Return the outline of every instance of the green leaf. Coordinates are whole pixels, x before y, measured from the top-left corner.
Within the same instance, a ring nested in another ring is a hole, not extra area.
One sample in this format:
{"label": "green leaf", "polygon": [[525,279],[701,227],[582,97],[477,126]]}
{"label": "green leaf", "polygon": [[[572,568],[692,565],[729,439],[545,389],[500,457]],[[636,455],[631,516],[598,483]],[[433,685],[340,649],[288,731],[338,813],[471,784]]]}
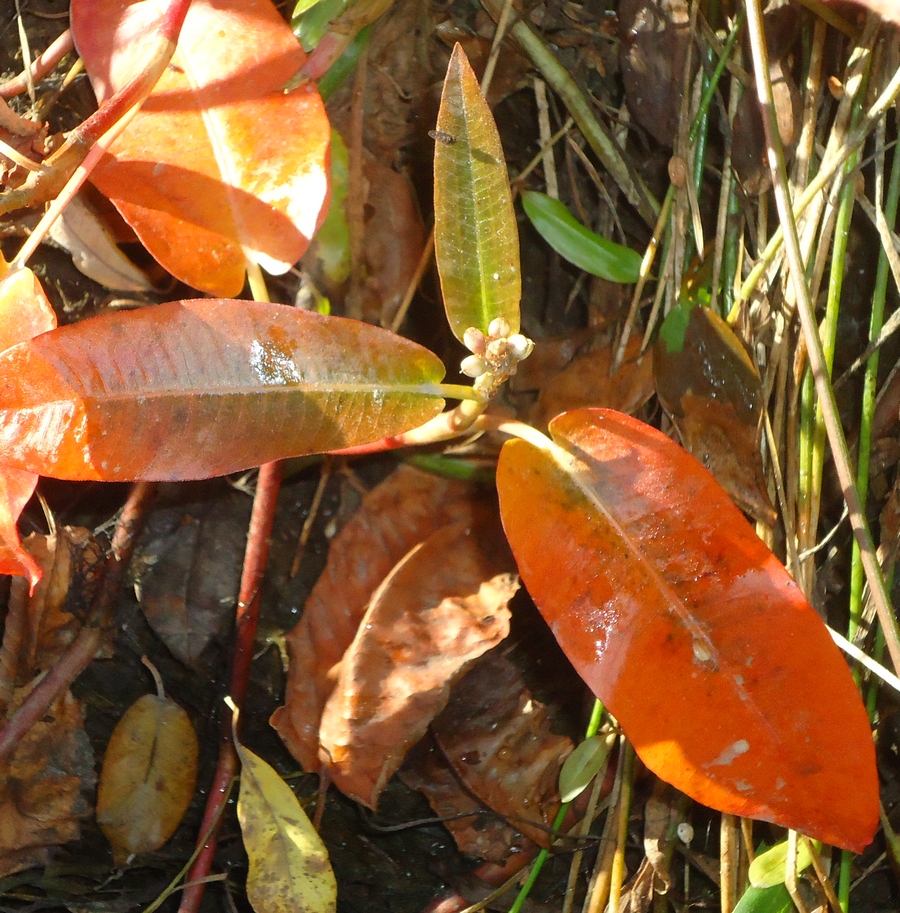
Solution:
{"label": "green leaf", "polygon": [[[769,888],[779,884],[784,884],[786,879],[788,843],[783,841],[757,856],[750,865],[749,874],[749,879],[752,886],[758,888]],[[800,842],[797,852],[797,871],[801,872],[811,864],[812,860],[809,850],[804,842]]]}
{"label": "green leaf", "polygon": [[619,283],[634,283],[639,279],[642,257],[638,252],[605,239],[581,225],[562,203],[544,194],[532,191],[524,191],[522,197],[524,210],[536,229],[558,254],[581,269],[606,280]]}
{"label": "green leaf", "polygon": [[241,783],[237,811],[244,843],[249,859],[247,895],[255,913],[332,913],[336,908],[336,882],[325,847],[293,792],[270,765],[235,741],[235,745],[242,764]]}
{"label": "green leaf", "polygon": [[349,167],[349,154],[343,139],[337,131],[331,130],[331,198],[328,213],[314,240],[313,251],[325,274],[331,282],[337,284],[346,281],[350,273],[350,236],[346,213],[346,203]]}
{"label": "green leaf", "polygon": [[105,315],[45,333],[0,354],[0,463],[44,475],[78,480],[195,479],[230,473],[278,459],[344,448],[373,441],[416,427],[440,412],[443,365],[433,353],[388,331],[344,318],[326,317],[286,306],[253,302],[210,299],[165,304],[136,311]]}
{"label": "green leaf", "polygon": [[473,326],[487,334],[492,319],[506,318],[513,334],[519,332],[521,285],[517,226],[509,189],[508,175],[496,124],[462,48],[457,43],[448,68],[437,123],[435,157],[435,250],[446,312],[453,333],[461,342],[466,329]]}
{"label": "green leaf", "polygon": [[761,888],[749,887],[745,892],[734,909],[732,913],[789,913],[794,907],[793,902],[787,889],[783,883],[769,888]]}
{"label": "green leaf", "polygon": [[347,8],[350,4],[350,0],[298,0],[292,15],[291,28],[306,52],[311,51],[327,33],[333,20],[339,17]]}
{"label": "green leaf", "polygon": [[593,735],[579,744],[566,759],[560,772],[559,783],[560,801],[564,803],[573,801],[588,786],[604,765],[615,742],[615,735]]}

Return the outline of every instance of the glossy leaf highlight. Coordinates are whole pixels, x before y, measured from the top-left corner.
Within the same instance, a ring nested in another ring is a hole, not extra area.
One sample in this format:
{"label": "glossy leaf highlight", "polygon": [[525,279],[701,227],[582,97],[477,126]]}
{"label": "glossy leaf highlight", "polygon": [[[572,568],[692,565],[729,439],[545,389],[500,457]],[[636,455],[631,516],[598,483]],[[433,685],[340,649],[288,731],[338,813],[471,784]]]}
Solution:
{"label": "glossy leaf highlight", "polygon": [[496,125],[461,45],[455,45],[446,76],[435,134],[435,250],[446,312],[453,333],[461,342],[466,329],[472,325],[486,334],[492,319],[503,317],[509,322],[512,334],[519,332],[521,285],[517,227],[510,194],[507,169]]}
{"label": "glossy leaf highlight", "polygon": [[418,426],[440,411],[444,403],[436,386],[443,374],[443,364],[428,350],[383,330],[343,318],[325,317],[285,306],[242,301],[200,300],[166,304],[133,312],[106,315],[52,331],[0,354],[0,464],[60,478],[105,480],[202,478],[225,474],[286,457],[362,444]]}
{"label": "glossy leaf highlight", "polygon": [[603,238],[582,225],[560,201],[535,191],[526,191],[521,194],[525,212],[538,232],[558,254],[580,269],[612,282],[627,284],[636,282],[639,277],[642,259],[639,253],[629,248]]}
{"label": "glossy leaf highlight", "polygon": [[725,812],[771,821],[856,852],[870,843],[878,821],[878,781],[868,720],[849,670],[822,623],[791,578],[706,470],[679,446],[645,424],[610,410],[586,409],[562,414],[549,425],[556,444],[543,449],[516,439],[504,445],[497,472],[503,522],[525,584],[575,668],[619,722],[647,767],[698,801]]}
{"label": "glossy leaf highlight", "polygon": [[[308,82],[286,94],[282,89],[303,65],[307,57],[270,0],[194,0],[187,14],[175,54],[147,102],[92,175],[90,180],[110,199],[155,258],[181,281],[215,295],[237,295],[243,286],[247,257],[273,274],[283,273],[300,258],[324,216],[327,202],[329,126],[316,86]],[[152,31],[159,16],[158,4],[149,0],[75,0],[71,28],[100,104],[126,82],[140,56],[142,36]]]}

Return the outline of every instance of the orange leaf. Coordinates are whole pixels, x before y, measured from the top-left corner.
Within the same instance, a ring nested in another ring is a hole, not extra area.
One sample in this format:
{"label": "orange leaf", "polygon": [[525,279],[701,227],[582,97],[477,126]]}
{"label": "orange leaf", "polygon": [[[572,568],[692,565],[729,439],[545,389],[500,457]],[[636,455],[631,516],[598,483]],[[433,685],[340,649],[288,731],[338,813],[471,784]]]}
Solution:
{"label": "orange leaf", "polygon": [[[269,0],[194,0],[186,17],[174,57],[145,105],[90,178],[109,197],[154,257],[181,281],[215,295],[235,295],[243,288],[246,256],[276,275],[284,272],[299,259],[324,217],[327,206],[329,125],[318,92],[309,82],[285,95],[283,87],[305,62],[305,55],[284,20]],[[153,30],[159,14],[157,4],[148,0],[76,0],[72,7],[72,29],[100,104],[130,77],[142,35]]]}
{"label": "orange leaf", "polygon": [[498,469],[502,518],[525,584],[575,668],[620,723],[646,766],[696,800],[725,812],[771,821],[844,848],[860,851],[871,841],[878,819],[878,784],[868,719],[845,662],[803,594],[707,471],[679,446],[641,422],[608,410],[586,409],[562,414],[550,424],[557,447],[540,448],[516,439],[504,445]]}
{"label": "orange leaf", "polygon": [[170,303],[127,313],[109,314],[55,330],[0,354],[0,463],[50,476],[80,480],[185,479],[222,475],[281,458],[363,444],[420,425],[440,411],[444,402],[434,384],[443,376],[443,366],[432,352],[386,331],[343,318],[324,317],[289,307],[245,301],[201,300]]}
{"label": "orange leaf", "polygon": [[[29,269],[19,269],[5,276],[0,283],[0,352],[56,327],[56,317],[37,279]],[[41,576],[41,569],[34,559],[22,546],[17,529],[18,518],[31,497],[39,477],[32,472],[0,467],[0,574],[28,577],[33,591]]]}

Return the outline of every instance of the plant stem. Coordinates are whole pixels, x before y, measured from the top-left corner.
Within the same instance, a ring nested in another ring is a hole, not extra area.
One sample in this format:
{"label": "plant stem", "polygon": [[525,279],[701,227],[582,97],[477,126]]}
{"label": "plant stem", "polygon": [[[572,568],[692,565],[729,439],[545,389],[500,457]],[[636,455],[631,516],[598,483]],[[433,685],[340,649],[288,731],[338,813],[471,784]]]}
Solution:
{"label": "plant stem", "polygon": [[[876,555],[874,545],[857,490],[833,389],[829,380],[813,307],[805,279],[795,219],[789,192],[783,151],[776,118],[759,0],[748,0],[748,24],[758,97],[762,110],[776,203],[785,239],[785,245],[810,364],[823,410],[823,417],[837,473],[865,570],[867,579],[895,670],[900,670],[900,634]],[[900,70],[892,81],[900,91]]]}
{"label": "plant stem", "polygon": [[137,538],[142,528],[146,508],[155,491],[155,484],[147,482],[140,482],[133,485],[117,524],[106,563],[105,572],[98,592],[91,607],[90,616],[74,640],[53,668],[33,689],[0,731],[0,762],[19,744],[23,735],[43,716],[54,701],[66,692],[70,685],[95,658],[104,641],[115,614],[116,599],[121,589]]}
{"label": "plant stem", "polygon": [[22,187],[0,193],[0,214],[22,208],[35,206],[55,199],[95,144],[134,108],[140,106],[147,98],[171,60],[191,0],[173,0],[164,12],[154,38],[158,43],[158,48],[146,68],[115,93],[93,114],[67,135],[65,143],[44,162],[41,170],[30,174]]}
{"label": "plant stem", "polygon": [[[594,114],[580,90],[566,70],[542,41],[525,22],[519,20],[509,30],[553,89],[560,97],[588,143],[617,183],[630,204],[635,207],[648,226],[653,227],[661,205],[646,187],[639,177],[633,176],[618,147],[608,136]],[[501,16],[504,0],[480,0],[489,14],[496,20]]]}
{"label": "plant stem", "polygon": [[[262,580],[268,555],[281,476],[281,463],[265,463],[260,469],[249,528],[236,614],[234,652],[229,693],[235,706],[241,709],[246,694],[258,620]],[[204,880],[209,874],[217,847],[218,825],[238,764],[233,738],[232,715],[227,711],[221,720],[219,758],[200,830],[205,841],[188,875],[188,880],[178,913],[196,913],[200,906],[205,888]]]}

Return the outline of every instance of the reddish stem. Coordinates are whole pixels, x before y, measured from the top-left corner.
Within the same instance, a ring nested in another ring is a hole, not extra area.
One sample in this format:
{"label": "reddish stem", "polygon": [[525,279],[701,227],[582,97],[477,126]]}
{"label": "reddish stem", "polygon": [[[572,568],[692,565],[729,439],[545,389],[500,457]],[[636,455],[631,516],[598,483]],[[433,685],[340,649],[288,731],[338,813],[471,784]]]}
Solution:
{"label": "reddish stem", "polygon": [[[281,478],[281,463],[265,463],[260,469],[249,528],[236,614],[235,649],[232,664],[230,695],[239,711],[246,694],[258,620],[261,584],[267,560]],[[237,770],[238,762],[233,742],[231,713],[225,712],[221,725],[219,758],[200,830],[207,838],[188,875],[179,913],[196,913],[199,909],[205,886],[203,880],[209,875],[217,845],[218,830],[231,781]]]}
{"label": "reddish stem", "polygon": [[96,142],[133,108],[141,104],[151,92],[171,59],[191,0],[172,0],[162,17],[155,36],[160,42],[159,50],[143,72],[137,75],[111,97],[92,115],[67,135],[65,143],[44,162],[42,170],[31,173],[21,187],[0,193],[0,214],[22,208],[44,204],[58,196],[71,176]]}
{"label": "reddish stem", "polygon": [[143,522],[145,510],[156,488],[152,483],[140,482],[133,486],[116,527],[106,565],[106,570],[99,592],[94,600],[89,618],[73,642],[53,668],[28,695],[0,732],[0,760],[6,757],[30,728],[43,717],[50,705],[68,689],[71,684],[96,656],[115,614],[115,600],[121,588]]}
{"label": "reddish stem", "polygon": [[[38,81],[55,68],[62,58],[72,50],[74,45],[71,29],[67,29],[51,43],[45,51],[32,63],[31,72],[32,81]],[[28,81],[25,71],[0,85],[0,98],[12,98],[27,90]]]}

